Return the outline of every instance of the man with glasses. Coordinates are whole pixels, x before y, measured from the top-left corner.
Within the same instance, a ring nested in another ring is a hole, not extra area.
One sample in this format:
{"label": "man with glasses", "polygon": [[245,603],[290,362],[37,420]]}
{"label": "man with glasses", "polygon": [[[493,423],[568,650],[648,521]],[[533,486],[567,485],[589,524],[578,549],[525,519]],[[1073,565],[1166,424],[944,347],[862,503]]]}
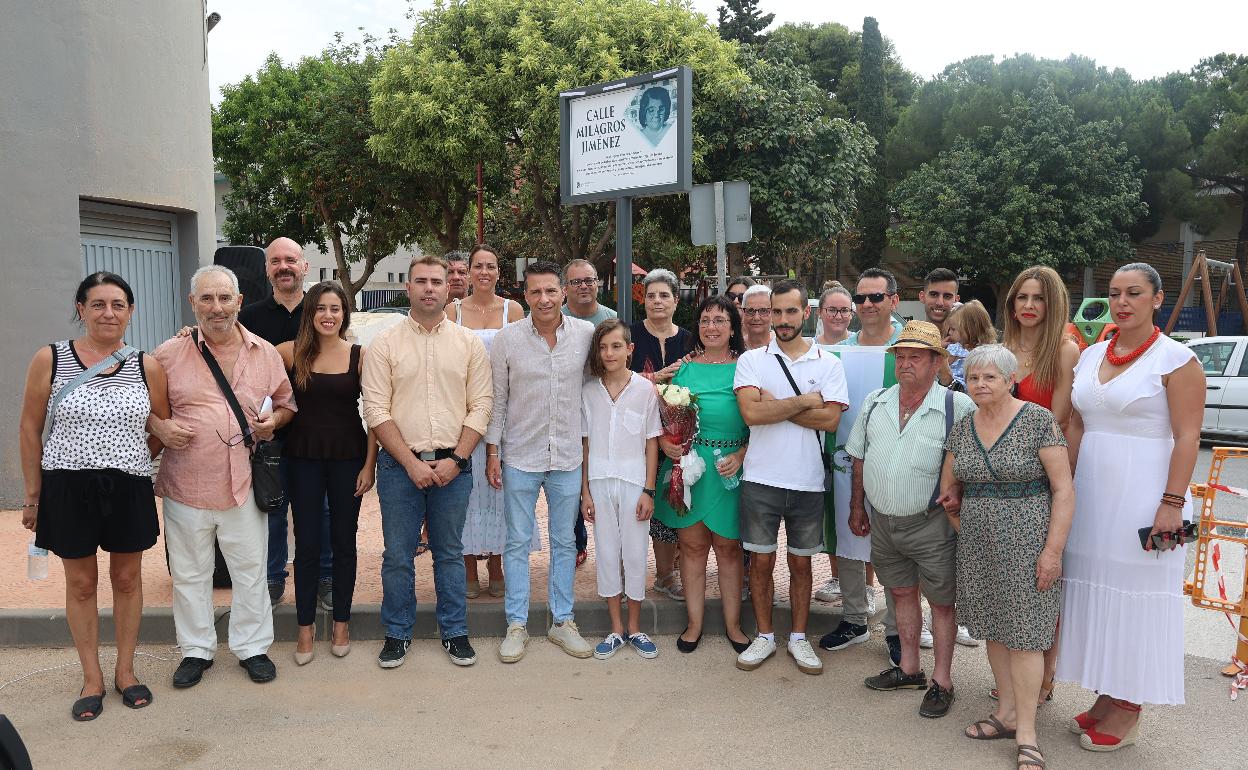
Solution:
{"label": "man with glasses", "polygon": [[742,299],[745,292],[756,283],[753,279],[747,276],[738,276],[730,279],[726,285],[725,296],[736,304],[740,308],[742,303]]}
{"label": "man with glasses", "polygon": [[772,340],[772,291],[767,285],[757,284],[747,288],[742,297],[742,328],[746,351],[766,346]]}
{"label": "man with glasses", "polygon": [[786,531],[792,623],[787,649],[800,671],[809,674],[822,674],[822,663],[806,637],[812,590],[811,555],[824,551],[824,510],[825,466],[822,460],[824,433],[836,431],[848,400],[847,384],[840,359],[800,335],[810,311],[805,288],[794,280],[781,280],[771,293],[775,339],[765,346],[745,352],[738,360],[733,386],[742,417],[750,429],[750,445],[743,468],[740,503],[741,538],[744,549],[752,554],[749,575],[753,608],[759,634],[738,657],[736,665],[741,670],[755,670],[777,650],[772,622],[774,585],[773,580],[781,521]]}
{"label": "man with glasses", "polygon": [[[168,561],[173,584],[173,612],[177,638],[183,657],[172,682],[178,689],[194,686],[213,663],[217,642],[212,596],[214,539],[220,542],[233,584],[229,626],[229,646],[254,682],[267,682],[276,678],[276,667],[266,654],[273,641],[272,610],[266,584],[268,524],[253,498],[250,455],[243,433],[267,440],[293,417],[295,406],[282,359],[273,346],[237,323],[242,297],[235,274],[226,267],[211,265],[199,268],[192,277],[189,300],[198,325],[197,335],[178,336],[161,344],[152,354],[166,369],[173,420],[194,435],[183,449],[165,448],[154,490],[162,498]],[[247,427],[241,426],[201,352],[201,345],[217,362],[246,418]],[[263,406],[271,399],[271,412]]]}
{"label": "man with glasses", "polygon": [[903,327],[902,323],[891,316],[899,301],[896,278],[889,272],[879,268],[869,268],[861,273],[852,297],[861,326],[860,331],[851,333],[845,344],[867,346],[887,346],[896,341]]}
{"label": "man with glasses", "polygon": [[936,268],[926,275],[923,289],[919,292],[919,300],[924,306],[927,321],[937,326],[943,339],[946,334],[946,322],[953,307],[959,300],[959,281],[956,273],[946,268]]}
{"label": "man with glasses", "polygon": [[618,312],[597,302],[599,281],[594,265],[585,259],[574,259],[563,268],[563,279],[567,292],[566,304],[562,308],[562,314],[590,322],[595,326],[605,320],[616,318]]}

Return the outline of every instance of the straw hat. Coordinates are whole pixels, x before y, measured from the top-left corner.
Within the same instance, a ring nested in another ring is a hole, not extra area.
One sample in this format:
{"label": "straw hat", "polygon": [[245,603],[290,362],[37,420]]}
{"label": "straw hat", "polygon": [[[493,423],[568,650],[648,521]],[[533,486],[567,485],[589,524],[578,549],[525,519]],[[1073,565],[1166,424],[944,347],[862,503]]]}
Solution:
{"label": "straw hat", "polygon": [[904,326],[896,342],[886,349],[892,351],[898,348],[914,348],[930,350],[947,357],[948,353],[941,343],[941,336],[937,326],[927,321],[910,320]]}

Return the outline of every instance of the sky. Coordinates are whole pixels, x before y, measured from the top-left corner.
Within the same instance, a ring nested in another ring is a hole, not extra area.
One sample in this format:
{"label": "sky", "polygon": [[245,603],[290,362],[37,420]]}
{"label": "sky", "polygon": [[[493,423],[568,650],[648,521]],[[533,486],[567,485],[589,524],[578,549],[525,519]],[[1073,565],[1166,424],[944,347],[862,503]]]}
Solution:
{"label": "sky", "polygon": [[[1134,78],[1145,79],[1192,68],[1200,59],[1221,52],[1248,53],[1248,4],[1217,0],[1183,3],[1141,0],[1130,4],[1105,0],[1048,0],[1041,2],[954,0],[938,3],[927,0],[760,0],[761,10],[777,14],[773,24],[834,21],[857,31],[866,15],[875,16],[885,37],[890,39],[905,66],[926,80],[939,73],[948,64],[974,55],[991,54],[999,59],[1018,53],[1031,53],[1044,58],[1063,58],[1074,53],[1092,58],[1105,67],[1126,69]],[[288,61],[315,54],[331,42],[336,30],[358,40],[358,27],[381,38],[393,27],[406,37],[414,25],[407,18],[408,0],[205,0],[208,11],[221,13],[222,20],[209,36],[210,75],[213,101],[218,102],[220,85],[239,81],[257,70],[272,50]],[[722,0],[693,0],[693,6],[714,22]],[[415,0],[410,6],[420,9],[429,8],[430,0]]]}

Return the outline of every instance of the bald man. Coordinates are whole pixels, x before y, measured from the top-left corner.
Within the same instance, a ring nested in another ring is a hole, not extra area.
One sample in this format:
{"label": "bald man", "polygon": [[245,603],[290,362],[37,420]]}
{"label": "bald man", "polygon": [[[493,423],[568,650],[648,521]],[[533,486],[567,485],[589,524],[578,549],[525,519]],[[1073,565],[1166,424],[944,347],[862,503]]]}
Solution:
{"label": "bald man", "polygon": [[[304,297],[304,281],[309,269],[302,246],[291,238],[279,237],[271,242],[266,249],[266,275],[272,287],[272,297],[247,305],[239,314],[238,320],[247,330],[275,346],[295,339],[302,319],[302,304]],[[268,588],[272,604],[278,604],[284,594],[288,574],[287,567],[289,552],[287,537],[288,523],[288,506],[284,504],[269,514],[268,573]],[[326,506],[320,561],[320,581],[318,585],[318,599],[327,610],[332,606],[332,554],[328,532],[329,512]],[[284,464],[280,471],[285,478]]]}

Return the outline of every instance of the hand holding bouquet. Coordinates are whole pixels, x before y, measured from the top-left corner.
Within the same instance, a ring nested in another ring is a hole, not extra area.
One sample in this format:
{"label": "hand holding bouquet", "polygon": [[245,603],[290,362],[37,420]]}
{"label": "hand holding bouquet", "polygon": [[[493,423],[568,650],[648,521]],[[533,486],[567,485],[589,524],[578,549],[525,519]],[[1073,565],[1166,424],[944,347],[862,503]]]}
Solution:
{"label": "hand holding bouquet", "polygon": [[690,448],[697,433],[697,418],[698,410],[696,396],[686,387],[670,384],[661,384],[656,387],[665,439],[670,443],[680,446],[682,450],[682,459],[674,463],[664,491],[665,499],[680,516],[689,511],[689,493],[686,487],[694,484],[701,473],[696,471],[697,463],[688,457]]}

